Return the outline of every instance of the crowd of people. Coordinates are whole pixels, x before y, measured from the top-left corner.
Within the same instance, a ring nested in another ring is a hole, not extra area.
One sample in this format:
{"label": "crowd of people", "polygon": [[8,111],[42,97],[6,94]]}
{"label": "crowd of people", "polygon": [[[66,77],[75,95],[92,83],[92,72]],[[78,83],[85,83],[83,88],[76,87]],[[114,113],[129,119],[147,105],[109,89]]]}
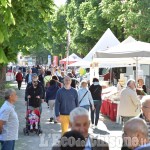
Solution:
{"label": "crowd of people", "polygon": [[[48,107],[50,111],[49,116],[49,121],[52,122],[61,124],[62,136],[58,143],[53,146],[52,150],[93,150],[91,149],[100,150],[109,150],[109,144],[102,140],[96,139],[89,134],[89,128],[97,128],[99,119],[100,110],[102,102],[102,87],[99,83],[99,79],[93,77],[93,83],[89,87],[88,81],[83,79],[79,86],[74,71],[67,73],[63,71],[56,67],[51,67],[47,70],[44,69],[46,68],[34,67],[27,69],[27,74],[23,75],[20,69],[16,75],[16,80],[18,84],[18,89],[21,90],[21,84],[24,78],[26,84],[25,97],[25,104],[31,112],[29,115],[30,130],[37,129],[39,117],[35,114],[34,110],[39,110],[41,116],[42,112],[42,103],[46,102]],[[127,87],[123,89],[120,93],[120,103],[118,111],[119,116],[121,116],[123,123],[123,141],[122,150],[146,150],[150,149],[149,138],[150,140],[149,128],[150,130],[150,96],[146,96],[140,101],[138,98],[136,90],[136,85],[134,80],[130,79],[127,83]],[[12,89],[8,89],[5,93],[5,102],[2,106],[0,110],[0,139],[2,147],[2,150],[14,150],[15,140],[19,139],[18,138],[18,133],[19,123],[17,115],[14,108],[14,104],[17,99],[16,91]],[[82,141],[82,145],[78,146],[76,145],[70,147],[69,142],[67,139],[65,145],[62,144],[63,138],[68,139],[72,137],[76,140],[80,139]],[[67,131],[70,127],[71,131]],[[141,84],[141,81],[138,82]]]}

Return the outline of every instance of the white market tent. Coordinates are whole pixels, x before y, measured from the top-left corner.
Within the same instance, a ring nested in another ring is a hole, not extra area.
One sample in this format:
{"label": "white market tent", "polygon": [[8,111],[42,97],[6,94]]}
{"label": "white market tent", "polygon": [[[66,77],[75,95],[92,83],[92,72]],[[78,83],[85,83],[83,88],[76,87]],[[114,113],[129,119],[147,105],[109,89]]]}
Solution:
{"label": "white market tent", "polygon": [[70,67],[78,67],[89,68],[91,63],[90,61],[86,61],[82,59],[82,60],[79,61],[71,64],[67,66]]}
{"label": "white market tent", "polygon": [[74,63],[79,61],[83,59],[81,58],[75,54],[74,53],[72,54],[67,58],[69,59],[65,58],[61,60],[60,59],[60,64],[66,64],[68,60],[68,64]]}
{"label": "white market tent", "polygon": [[[135,66],[135,61],[134,63],[130,63],[132,62],[127,60],[129,59],[126,58],[122,59],[118,58],[112,59],[105,58],[101,59],[95,59],[94,57],[94,61],[99,62],[99,67],[104,68],[109,68],[118,67],[122,67]],[[70,65],[68,66],[78,66],[85,67],[85,68],[90,66],[91,62],[89,61],[85,61],[84,59],[81,61],[77,62]],[[121,43],[116,46],[116,47],[121,45],[123,46],[125,44],[137,41],[132,37],[130,36]],[[106,51],[103,50],[102,52],[108,51],[108,49],[104,50]]]}
{"label": "white market tent", "polygon": [[83,60],[88,61],[90,61],[91,63],[94,53],[95,55],[95,52],[101,51],[105,51],[107,49],[111,47],[119,44],[120,43],[119,41],[112,32],[109,28],[108,28],[97,43],[96,44],[91,50],[83,59]]}
{"label": "white market tent", "polygon": [[[120,58],[120,63],[131,64],[136,64],[137,69],[136,69],[138,73],[138,64],[150,64],[150,43],[143,42],[139,41],[134,41],[132,42],[122,43],[114,47],[110,48],[104,52],[96,52],[94,57],[95,57],[94,61],[103,61],[103,59],[107,58],[109,63],[109,61],[112,61],[117,59],[119,60]],[[136,80],[138,76],[138,75],[136,72]]]}
{"label": "white market tent", "polygon": [[[92,59],[96,62],[100,62],[98,63],[103,64],[104,62],[110,65],[114,64],[115,65],[119,64],[122,65],[120,64],[125,65],[135,65],[135,62],[133,62],[132,59],[129,61],[130,58],[120,58],[122,59],[118,58],[111,58],[111,59],[106,57],[98,58],[94,57],[94,59]],[[110,54],[112,50],[113,52],[114,48],[116,48],[120,49],[120,47],[125,47],[127,43],[128,44],[133,42],[137,42],[136,41],[133,37],[129,36],[129,37],[119,44],[104,51],[101,53],[106,52],[108,52],[109,50]]]}
{"label": "white market tent", "polygon": [[93,56],[95,53],[95,52],[99,51],[103,51],[111,47],[119,44],[120,43],[119,41],[112,32],[109,28],[108,28],[96,44],[91,50],[83,59],[83,60],[80,61],[72,64],[68,66],[75,66],[86,67],[90,67],[90,65],[92,61]]}
{"label": "white market tent", "polygon": [[[135,62],[134,60],[138,58],[140,64],[141,63],[150,64],[150,61],[146,61],[148,60],[146,58],[142,59],[144,57],[150,57],[150,43],[143,42],[139,41],[134,41],[136,42],[132,42],[124,44],[120,44],[117,46],[113,47],[109,49],[104,52],[96,52],[94,57],[97,58],[102,58],[100,59],[104,58],[131,58],[130,60],[131,64],[132,62],[136,63]],[[110,59],[109,59],[110,61],[112,60]],[[120,59],[121,62],[122,59]],[[128,61],[127,63],[129,63]]]}

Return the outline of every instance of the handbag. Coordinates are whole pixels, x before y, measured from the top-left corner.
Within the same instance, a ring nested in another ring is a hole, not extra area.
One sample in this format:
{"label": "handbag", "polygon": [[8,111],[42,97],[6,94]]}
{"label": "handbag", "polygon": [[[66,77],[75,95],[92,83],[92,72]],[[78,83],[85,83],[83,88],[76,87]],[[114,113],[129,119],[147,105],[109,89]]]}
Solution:
{"label": "handbag", "polygon": [[79,102],[79,105],[81,103],[84,97],[85,97],[88,92],[88,89],[82,98]]}

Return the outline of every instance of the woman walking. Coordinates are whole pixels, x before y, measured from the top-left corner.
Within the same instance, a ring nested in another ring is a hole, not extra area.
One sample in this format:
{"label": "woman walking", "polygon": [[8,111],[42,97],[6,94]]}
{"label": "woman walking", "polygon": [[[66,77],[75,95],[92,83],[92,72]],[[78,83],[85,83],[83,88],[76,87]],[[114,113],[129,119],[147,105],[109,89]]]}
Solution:
{"label": "woman walking", "polygon": [[57,122],[55,119],[54,109],[55,105],[56,94],[59,88],[55,80],[51,79],[53,80],[50,80],[50,88],[49,86],[46,92],[46,101],[48,102],[50,110],[50,121],[51,123],[54,119],[54,123],[58,123]]}
{"label": "woman walking", "polygon": [[16,76],[16,80],[18,84],[18,89],[20,90],[22,84],[23,78],[23,74],[22,76],[21,70],[18,70],[18,72]]}
{"label": "woman walking", "polygon": [[89,110],[89,109],[91,105],[93,111],[95,109],[94,106],[93,99],[91,93],[87,88],[87,81],[83,80],[81,83],[81,87],[78,91],[79,105],[79,106],[84,108],[88,110]]}
{"label": "woman walking", "polygon": [[99,117],[99,116],[101,104],[102,99],[101,98],[102,87],[100,86],[99,81],[97,78],[93,78],[93,83],[90,87],[89,89],[92,95],[93,100],[94,102],[95,110],[91,109],[91,117],[92,125],[93,127],[95,122],[95,126],[96,128],[98,123]]}

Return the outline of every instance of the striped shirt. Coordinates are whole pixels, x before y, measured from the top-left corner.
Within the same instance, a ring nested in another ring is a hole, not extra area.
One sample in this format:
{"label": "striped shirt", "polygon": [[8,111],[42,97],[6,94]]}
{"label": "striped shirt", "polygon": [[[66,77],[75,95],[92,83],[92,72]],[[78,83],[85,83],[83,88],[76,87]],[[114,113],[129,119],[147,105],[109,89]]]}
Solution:
{"label": "striped shirt", "polygon": [[18,140],[18,136],[19,122],[18,118],[17,113],[16,113],[14,108],[15,106],[10,103],[11,102],[6,101],[5,102],[2,106],[0,110],[0,120],[1,120],[5,122],[3,126],[2,133],[0,135],[0,140],[3,141],[14,140]]}

